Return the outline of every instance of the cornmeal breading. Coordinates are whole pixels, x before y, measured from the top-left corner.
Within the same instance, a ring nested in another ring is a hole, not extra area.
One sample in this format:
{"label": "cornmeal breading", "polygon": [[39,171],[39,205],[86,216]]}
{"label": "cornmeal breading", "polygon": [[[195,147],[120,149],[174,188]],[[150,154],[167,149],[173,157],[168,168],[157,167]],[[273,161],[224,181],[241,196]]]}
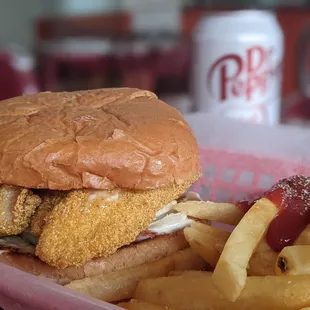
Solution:
{"label": "cornmeal breading", "polygon": [[43,194],[39,194],[42,201],[40,205],[37,209],[31,220],[30,227],[31,232],[34,236],[39,237],[46,223],[51,212],[56,205],[65,197],[66,193],[67,192],[55,191],[45,191],[41,193]]}
{"label": "cornmeal breading", "polygon": [[67,196],[59,203],[55,207],[51,212],[45,225],[36,248],[36,254],[39,258],[47,263],[60,269],[74,265],[80,265],[91,259],[98,257],[104,257],[113,254],[117,249],[134,241],[139,233],[147,228],[154,218],[157,211],[169,202],[180,196],[187,188],[189,184],[173,185],[169,187],[154,190],[142,191],[120,190],[117,200],[90,200],[91,191],[83,190],[77,190],[69,192]]}
{"label": "cornmeal breading", "polygon": [[29,224],[31,217],[41,202],[40,197],[36,195],[30,190],[17,187],[2,185],[0,188],[0,237],[4,236],[13,235],[19,234],[24,231]]}

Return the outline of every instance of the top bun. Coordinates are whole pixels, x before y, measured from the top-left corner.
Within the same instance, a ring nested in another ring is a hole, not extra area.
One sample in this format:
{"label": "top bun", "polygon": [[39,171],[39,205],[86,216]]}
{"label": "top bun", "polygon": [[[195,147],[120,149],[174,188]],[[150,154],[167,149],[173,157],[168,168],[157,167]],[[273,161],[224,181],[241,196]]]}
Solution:
{"label": "top bun", "polygon": [[53,93],[49,92],[17,97],[0,102],[0,183],[31,188],[44,188],[64,190],[87,188],[100,189],[111,189],[115,187],[146,190],[168,185],[194,181],[200,174],[198,147],[192,131],[179,112],[158,99],[154,93],[137,89],[121,88],[72,92]]}

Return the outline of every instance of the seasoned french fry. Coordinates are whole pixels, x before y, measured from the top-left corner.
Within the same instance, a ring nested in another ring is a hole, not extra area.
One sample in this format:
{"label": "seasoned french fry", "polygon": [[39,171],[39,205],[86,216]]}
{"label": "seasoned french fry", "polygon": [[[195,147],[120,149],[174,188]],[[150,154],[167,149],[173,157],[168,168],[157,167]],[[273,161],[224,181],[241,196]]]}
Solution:
{"label": "seasoned french fry", "polygon": [[197,253],[209,264],[214,268],[220,256],[220,254],[230,234],[228,232],[222,231],[211,226],[199,223],[195,223],[190,227],[184,228],[184,235],[193,250]]}
{"label": "seasoned french fry", "polygon": [[121,303],[117,305],[120,307],[129,310],[174,310],[171,308],[169,308],[165,306],[161,306],[148,303],[144,301],[133,299],[130,300],[130,301],[126,303]]}
{"label": "seasoned french fry", "polygon": [[301,275],[310,274],[310,245],[297,245],[293,246],[289,246],[284,248],[279,254],[277,258],[277,261],[275,265],[275,273],[278,275]]}
{"label": "seasoned french fry", "polygon": [[255,277],[248,277],[246,284],[238,299],[234,302],[229,301],[221,295],[219,291],[213,286],[212,278],[209,273],[199,272],[202,276],[193,275],[169,277],[152,279],[145,279],[140,282],[133,297],[147,302],[161,305],[165,305],[180,310],[220,310],[224,309],[235,310],[279,310],[300,309],[310,304],[310,275],[292,276],[277,276]]}
{"label": "seasoned french fry", "polygon": [[192,249],[188,248],[184,250],[176,252],[170,256],[142,265],[101,275],[73,281],[65,286],[74,290],[85,294],[105,301],[112,302],[131,298],[139,280],[146,278],[165,276],[171,271],[176,270],[189,270],[194,269],[203,270],[206,266],[206,264],[201,257],[194,253]]}
{"label": "seasoned french fry", "polygon": [[212,277],[215,287],[230,301],[234,301],[237,299],[245,285],[247,276],[247,268],[251,257],[257,246],[265,234],[270,223],[276,215],[279,209],[269,200],[265,198],[260,198],[244,216],[231,234],[225,245],[222,253],[216,266]]}
{"label": "seasoned french fry", "polygon": [[228,203],[219,203],[207,201],[186,201],[188,202],[179,203],[173,207],[174,209],[180,212],[183,212],[192,217],[204,220],[216,221],[227,224],[234,225],[238,224],[241,219],[244,215],[244,214],[236,205]]}

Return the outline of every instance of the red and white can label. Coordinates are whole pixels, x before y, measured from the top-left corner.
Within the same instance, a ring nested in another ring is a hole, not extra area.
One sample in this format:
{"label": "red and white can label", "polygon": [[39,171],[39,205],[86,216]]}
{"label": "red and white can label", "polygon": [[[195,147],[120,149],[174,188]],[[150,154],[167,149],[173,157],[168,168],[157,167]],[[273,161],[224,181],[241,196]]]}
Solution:
{"label": "red and white can label", "polygon": [[[194,59],[194,69],[193,84],[195,104],[198,110],[210,112],[255,123],[263,123],[274,124],[279,123],[281,96],[283,46],[281,33],[276,36],[272,31],[263,33],[261,28],[256,34],[252,27],[252,33],[245,33],[246,27],[242,29],[243,33],[238,29],[231,29],[229,39],[223,33],[222,37],[209,33],[212,20],[208,24],[207,32],[202,39],[197,40]],[[221,24],[223,28],[224,19]],[[254,18],[253,23],[257,22]]]}

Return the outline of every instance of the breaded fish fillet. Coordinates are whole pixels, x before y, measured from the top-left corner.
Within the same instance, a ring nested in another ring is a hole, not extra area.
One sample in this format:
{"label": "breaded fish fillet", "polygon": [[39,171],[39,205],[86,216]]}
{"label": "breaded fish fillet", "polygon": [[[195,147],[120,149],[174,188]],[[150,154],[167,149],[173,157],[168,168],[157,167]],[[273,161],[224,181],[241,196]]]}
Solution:
{"label": "breaded fish fillet", "polygon": [[30,190],[17,187],[2,185],[0,188],[0,237],[4,236],[20,234],[29,224],[31,217],[41,202],[40,196],[36,195]]}
{"label": "breaded fish fillet", "polygon": [[31,219],[30,228],[31,233],[35,236],[38,237],[40,236],[43,229],[53,208],[64,198],[67,192],[57,191],[43,191],[43,192],[39,194],[42,201],[40,205]]}
{"label": "breaded fish fillet", "polygon": [[113,192],[109,195],[101,195],[100,191],[94,192],[83,190],[72,191],[52,210],[47,222],[44,227],[36,248],[36,254],[39,258],[47,263],[60,269],[74,265],[80,265],[93,258],[109,256],[122,246],[132,243],[140,232],[146,229],[155,217],[156,212],[169,202],[180,196],[187,188],[188,184],[182,185],[174,185],[166,188],[144,191],[138,191],[120,190],[119,193]]}

